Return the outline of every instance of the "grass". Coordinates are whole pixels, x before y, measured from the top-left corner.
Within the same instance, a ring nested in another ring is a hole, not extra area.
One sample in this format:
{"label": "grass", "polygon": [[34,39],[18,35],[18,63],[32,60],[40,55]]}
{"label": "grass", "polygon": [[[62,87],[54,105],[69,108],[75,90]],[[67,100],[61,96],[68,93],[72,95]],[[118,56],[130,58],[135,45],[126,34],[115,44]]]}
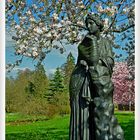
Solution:
{"label": "grass", "polygon": [[8,113],[6,116],[6,121],[7,123],[12,122],[21,122],[26,121],[24,122],[31,121],[44,120],[48,120],[48,117],[46,116],[40,116],[26,115],[18,113]]}
{"label": "grass", "polygon": [[[6,130],[6,140],[41,140],[67,140],[68,135],[69,117],[70,116],[60,117],[56,117],[50,120],[46,120],[48,121],[42,119],[37,121],[29,122],[22,121],[17,123],[17,121],[12,122],[8,122],[8,120],[12,120],[12,119],[11,115],[6,115],[8,116]],[[24,120],[23,118],[22,116],[22,120]],[[17,113],[16,116],[18,116]],[[27,117],[24,118],[27,119]],[[20,116],[19,118],[21,119]],[[28,119],[29,121],[29,118]]]}
{"label": "grass", "polygon": [[[38,116],[40,117],[34,116],[30,116],[18,114],[12,114],[7,114],[6,119],[6,140],[68,140],[69,126],[69,115],[62,117],[58,116],[52,119],[48,120],[46,119],[49,119],[45,116]],[[116,112],[115,114],[119,121],[119,122],[123,129],[125,133],[125,140],[134,140],[134,114],[129,112]]]}
{"label": "grass", "polygon": [[119,113],[115,113],[115,115],[118,119],[119,123],[124,131],[125,140],[134,140],[135,138],[134,137],[135,133],[134,129],[135,131],[134,120],[134,114],[132,111],[131,113],[129,112],[124,113],[126,112],[117,112]]}

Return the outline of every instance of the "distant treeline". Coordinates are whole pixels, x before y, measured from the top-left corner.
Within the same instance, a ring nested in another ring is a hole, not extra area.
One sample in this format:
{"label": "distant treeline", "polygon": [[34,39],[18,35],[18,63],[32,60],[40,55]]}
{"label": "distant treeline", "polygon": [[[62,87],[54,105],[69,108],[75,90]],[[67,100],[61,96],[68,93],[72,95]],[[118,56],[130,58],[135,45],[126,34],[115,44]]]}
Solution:
{"label": "distant treeline", "polygon": [[[19,71],[16,78],[8,77],[6,79],[6,112],[10,113],[13,112],[20,112],[25,114],[42,115],[46,115],[49,117],[51,117],[55,115],[63,115],[68,114],[70,113],[69,98],[69,83],[70,77],[74,67],[75,67],[75,60],[71,53],[68,54],[66,62],[60,67],[57,68],[54,74],[50,77],[47,76],[44,68],[42,64],[38,63],[33,71],[27,69],[23,71]],[[134,80],[129,80],[127,79],[128,75],[128,69],[126,64],[122,62],[118,62],[116,63],[115,64],[114,71],[112,79],[114,83],[114,99],[115,109],[120,110],[134,110],[135,96],[134,89],[135,87]]]}
{"label": "distant treeline", "polygon": [[55,72],[51,78],[48,78],[46,74],[45,70],[42,64],[38,63],[36,66],[34,71],[27,69],[23,71],[19,71],[16,78],[8,77],[6,79],[6,112],[20,112],[26,114],[43,115],[52,116],[58,114],[60,115],[69,114],[70,110],[69,105],[69,82],[70,76],[75,65],[75,60],[71,53],[67,56],[67,58],[66,63],[62,65],[63,66],[57,68]]}

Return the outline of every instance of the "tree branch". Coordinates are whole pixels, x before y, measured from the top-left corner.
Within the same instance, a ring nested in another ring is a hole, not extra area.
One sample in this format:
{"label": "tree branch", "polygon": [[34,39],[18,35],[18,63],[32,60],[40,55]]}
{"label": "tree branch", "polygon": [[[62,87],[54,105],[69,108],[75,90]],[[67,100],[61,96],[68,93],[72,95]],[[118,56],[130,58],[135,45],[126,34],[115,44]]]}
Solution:
{"label": "tree branch", "polygon": [[125,31],[135,26],[135,24],[133,24],[125,28],[123,28],[120,30],[110,30],[110,32],[120,33]]}
{"label": "tree branch", "polygon": [[127,17],[122,19],[115,22],[118,22],[116,23],[120,22],[125,21],[123,20],[129,19]]}
{"label": "tree branch", "polygon": [[[111,28],[115,21],[117,16],[117,14],[115,14],[115,15],[112,22],[107,30],[109,30]],[[121,0],[120,4],[118,8],[118,12],[121,6],[121,4],[126,0]]]}
{"label": "tree branch", "polygon": [[85,30],[89,30],[87,28],[81,25],[79,25],[72,23],[71,26],[75,26],[81,28]]}

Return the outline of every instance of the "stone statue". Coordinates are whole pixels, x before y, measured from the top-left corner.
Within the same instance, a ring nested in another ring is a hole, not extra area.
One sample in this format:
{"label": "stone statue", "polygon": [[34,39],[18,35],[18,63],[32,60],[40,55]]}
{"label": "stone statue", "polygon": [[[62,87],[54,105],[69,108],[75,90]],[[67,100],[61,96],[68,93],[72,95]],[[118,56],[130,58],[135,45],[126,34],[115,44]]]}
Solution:
{"label": "stone statue", "polygon": [[117,121],[116,117],[114,116],[113,93],[113,84],[111,78],[113,70],[114,62],[111,44],[109,40],[107,40],[100,36],[100,35],[103,30],[103,24],[98,15],[94,14],[95,15],[88,14],[85,21],[87,28],[89,32],[78,46],[78,60],[70,80],[70,103],[71,111],[70,124],[69,139],[72,140],[124,140],[124,136],[123,131]]}

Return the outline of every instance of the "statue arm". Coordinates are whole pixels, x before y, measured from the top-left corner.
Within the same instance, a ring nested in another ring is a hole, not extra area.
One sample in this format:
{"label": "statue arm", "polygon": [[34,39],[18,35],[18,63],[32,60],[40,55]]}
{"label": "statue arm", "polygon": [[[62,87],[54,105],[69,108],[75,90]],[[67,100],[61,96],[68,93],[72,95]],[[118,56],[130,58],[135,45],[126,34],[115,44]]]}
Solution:
{"label": "statue arm", "polygon": [[107,42],[107,47],[106,45],[107,49],[108,56],[107,57],[107,61],[111,68],[113,69],[114,65],[114,56],[112,48],[111,43]]}
{"label": "statue arm", "polygon": [[80,58],[87,61],[88,65],[96,65],[98,63],[99,59],[99,55],[97,43],[97,39],[96,37],[92,37],[89,35],[87,35],[79,46],[78,48],[79,54],[79,58]]}
{"label": "statue arm", "polygon": [[107,51],[107,56],[106,60],[111,71],[112,74],[113,71],[114,63],[114,59],[113,54],[114,56],[112,49],[111,42],[107,41],[106,45]]}
{"label": "statue arm", "polygon": [[111,74],[112,74],[114,65],[114,61],[113,54],[114,56],[112,49],[111,44],[112,43],[106,40],[105,39],[103,44],[105,45],[105,51],[103,55],[102,53],[103,58],[102,56],[100,60],[105,64],[103,65],[106,65],[109,69]]}

